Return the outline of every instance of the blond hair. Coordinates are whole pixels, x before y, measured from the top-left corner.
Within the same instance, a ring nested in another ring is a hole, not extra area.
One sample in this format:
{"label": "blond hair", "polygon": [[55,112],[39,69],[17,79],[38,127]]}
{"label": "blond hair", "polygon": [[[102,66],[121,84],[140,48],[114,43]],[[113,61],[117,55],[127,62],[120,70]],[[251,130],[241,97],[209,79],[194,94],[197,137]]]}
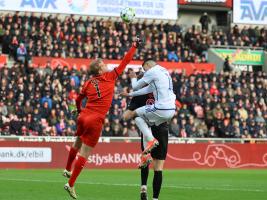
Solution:
{"label": "blond hair", "polygon": [[90,63],[90,72],[93,76],[98,75],[99,75],[100,67],[100,63],[104,61],[103,60],[99,58],[95,60]]}

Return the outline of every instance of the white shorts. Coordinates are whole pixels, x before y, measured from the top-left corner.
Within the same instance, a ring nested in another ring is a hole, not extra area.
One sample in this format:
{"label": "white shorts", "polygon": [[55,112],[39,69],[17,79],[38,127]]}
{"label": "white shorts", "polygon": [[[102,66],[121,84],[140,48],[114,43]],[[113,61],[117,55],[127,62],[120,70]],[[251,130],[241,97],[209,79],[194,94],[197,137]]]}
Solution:
{"label": "white shorts", "polygon": [[137,115],[145,120],[149,126],[153,126],[154,125],[158,126],[163,123],[167,122],[171,120],[175,113],[175,110],[173,109],[165,109],[167,110],[160,109],[156,109],[154,105],[154,104],[150,105],[143,106],[137,109],[136,110]]}

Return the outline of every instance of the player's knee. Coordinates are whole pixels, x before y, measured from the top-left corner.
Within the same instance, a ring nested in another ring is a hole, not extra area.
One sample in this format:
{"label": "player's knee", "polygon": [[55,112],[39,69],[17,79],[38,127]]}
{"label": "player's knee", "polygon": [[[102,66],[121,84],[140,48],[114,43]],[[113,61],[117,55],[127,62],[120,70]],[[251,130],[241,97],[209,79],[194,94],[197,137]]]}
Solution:
{"label": "player's knee", "polygon": [[155,171],[163,171],[164,166],[164,162],[166,161],[163,160],[154,160],[153,164],[154,170]]}
{"label": "player's knee", "polygon": [[73,145],[73,149],[74,147],[77,151],[78,150],[80,149],[82,145],[82,141],[81,141],[80,137],[77,137]]}

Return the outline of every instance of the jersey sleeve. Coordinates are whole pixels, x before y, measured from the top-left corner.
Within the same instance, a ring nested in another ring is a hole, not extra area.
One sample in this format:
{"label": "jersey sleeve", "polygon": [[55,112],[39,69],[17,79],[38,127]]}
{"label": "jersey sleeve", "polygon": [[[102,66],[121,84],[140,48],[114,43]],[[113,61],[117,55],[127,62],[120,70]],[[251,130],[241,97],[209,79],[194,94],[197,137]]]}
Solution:
{"label": "jersey sleeve", "polygon": [[114,68],[112,71],[107,73],[108,80],[109,79],[115,80],[119,76],[123,73],[123,72],[127,65],[128,64],[129,64],[133,57],[135,53],[136,49],[136,47],[132,46],[124,57],[122,61],[121,62],[118,67]]}
{"label": "jersey sleeve", "polygon": [[87,81],[83,84],[82,89],[80,92],[80,95],[86,96],[86,91],[88,87],[89,81]]}
{"label": "jersey sleeve", "polygon": [[129,96],[136,97],[134,96],[139,96],[147,94],[153,92],[153,88],[149,85],[145,87],[133,92],[129,93]]}
{"label": "jersey sleeve", "polygon": [[145,86],[146,84],[147,86],[147,84],[142,77],[141,79],[137,81],[136,77],[135,79],[134,77],[132,80],[131,78],[131,83],[133,90],[137,90]]}
{"label": "jersey sleeve", "polygon": [[89,81],[86,81],[84,84],[80,93],[76,99],[76,103],[77,111],[80,112],[81,110],[81,106],[83,98],[86,96],[86,91],[88,87]]}
{"label": "jersey sleeve", "polygon": [[142,80],[147,83],[148,84],[149,84],[154,80],[155,76],[154,70],[152,69],[150,70],[148,70],[144,75],[142,79],[140,79],[140,80],[144,79]]}
{"label": "jersey sleeve", "polygon": [[155,79],[155,75],[153,74],[155,74],[153,69],[151,69],[147,71],[141,79],[137,81],[137,79],[135,78],[132,79],[131,82],[133,90],[137,90],[143,87],[148,84],[149,84]]}

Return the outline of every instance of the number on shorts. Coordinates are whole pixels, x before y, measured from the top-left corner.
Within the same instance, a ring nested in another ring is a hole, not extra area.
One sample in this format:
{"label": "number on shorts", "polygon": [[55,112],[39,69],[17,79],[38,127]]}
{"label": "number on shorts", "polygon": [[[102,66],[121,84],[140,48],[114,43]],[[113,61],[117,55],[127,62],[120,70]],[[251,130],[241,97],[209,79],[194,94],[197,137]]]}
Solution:
{"label": "number on shorts", "polygon": [[91,84],[93,84],[94,88],[95,87],[97,94],[98,98],[101,98],[101,94],[98,83],[98,80],[93,80],[92,79]]}

